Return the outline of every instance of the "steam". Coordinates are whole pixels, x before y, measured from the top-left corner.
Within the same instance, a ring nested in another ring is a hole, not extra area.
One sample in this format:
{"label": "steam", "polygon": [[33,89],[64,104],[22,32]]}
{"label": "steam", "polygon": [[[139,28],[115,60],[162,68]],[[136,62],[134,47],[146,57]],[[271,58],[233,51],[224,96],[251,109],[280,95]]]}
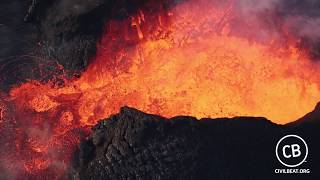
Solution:
{"label": "steam", "polygon": [[292,32],[290,33],[294,33],[300,36],[301,37],[317,40],[320,38],[320,18],[316,17],[298,16],[291,16],[287,18],[286,17],[285,26]]}
{"label": "steam", "polygon": [[255,13],[263,11],[275,9],[275,8],[279,3],[282,0],[267,0],[263,1],[255,0],[240,0],[236,2],[237,7],[243,12],[249,15],[249,13]]}
{"label": "steam", "polygon": [[283,37],[284,32],[289,34],[289,35],[301,40],[304,45],[307,45],[310,55],[315,58],[320,58],[320,1],[316,0],[306,0],[302,1],[296,0],[268,0],[264,1],[254,0],[240,0],[236,2],[236,7],[242,15],[242,19],[249,21],[261,22],[265,22],[266,29],[271,29],[274,31],[266,33],[270,36],[271,34],[275,35],[275,33],[279,37]]}
{"label": "steam", "polygon": [[257,0],[238,0],[234,1],[226,1],[233,4],[234,11],[238,14],[234,18],[235,23],[233,29],[237,29],[237,32],[233,32],[233,35],[240,36],[244,36],[250,39],[251,38],[263,43],[272,39],[276,39],[284,43],[288,41],[288,38],[293,38],[299,41],[296,45],[305,49],[309,54],[312,59],[320,59],[320,1],[316,0],[306,0],[302,1],[296,0],[267,0],[263,1]]}

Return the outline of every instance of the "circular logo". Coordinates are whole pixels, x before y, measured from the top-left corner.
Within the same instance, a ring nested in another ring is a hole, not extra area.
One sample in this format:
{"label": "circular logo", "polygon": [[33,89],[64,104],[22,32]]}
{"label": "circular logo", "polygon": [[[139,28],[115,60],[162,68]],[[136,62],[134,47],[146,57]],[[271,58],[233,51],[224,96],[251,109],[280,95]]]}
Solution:
{"label": "circular logo", "polygon": [[279,140],[276,146],[276,156],[280,163],[288,167],[296,167],[302,164],[306,159],[308,155],[308,147],[305,141],[300,136],[294,135],[286,135]]}

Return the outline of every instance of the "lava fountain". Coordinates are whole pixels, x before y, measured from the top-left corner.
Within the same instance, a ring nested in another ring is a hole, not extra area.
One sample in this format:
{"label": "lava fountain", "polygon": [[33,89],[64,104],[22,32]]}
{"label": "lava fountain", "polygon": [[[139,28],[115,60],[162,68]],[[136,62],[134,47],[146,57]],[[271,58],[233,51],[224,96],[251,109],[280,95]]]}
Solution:
{"label": "lava fountain", "polygon": [[[124,105],[135,107],[146,112],[169,117],[180,115],[190,115],[198,118],[207,117],[260,116],[266,117],[276,123],[284,124],[295,120],[311,110],[319,100],[320,94],[318,72],[319,64],[310,58],[303,48],[297,46],[300,39],[291,34],[276,13],[266,12],[275,22],[276,30],[266,22],[248,15],[239,10],[236,1],[227,1],[223,3],[214,1],[202,0],[198,1],[186,1],[168,9],[163,9],[159,12],[152,12],[142,9],[128,19],[120,21],[113,20],[106,24],[105,34],[97,46],[98,52],[80,78],[65,79],[63,85],[56,85],[55,81],[44,84],[36,81],[30,81],[12,89],[0,102],[0,125],[7,121],[11,121],[15,134],[7,143],[8,148],[13,148],[15,153],[7,152],[0,157],[6,169],[17,169],[33,178],[43,177],[58,178],[66,170],[73,151],[81,138],[85,137],[88,128],[99,120],[117,112]],[[6,116],[7,112],[11,112],[12,116]]]}

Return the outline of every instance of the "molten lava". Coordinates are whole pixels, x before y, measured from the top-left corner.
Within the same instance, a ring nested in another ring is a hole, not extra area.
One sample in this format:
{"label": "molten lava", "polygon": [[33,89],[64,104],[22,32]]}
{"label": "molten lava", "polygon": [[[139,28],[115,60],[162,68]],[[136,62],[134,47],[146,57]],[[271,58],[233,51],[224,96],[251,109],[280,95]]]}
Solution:
{"label": "molten lava", "polygon": [[[202,0],[195,4],[191,1],[182,3],[167,11],[155,13],[139,11],[137,15],[125,21],[112,21],[107,23],[106,31],[98,47],[97,55],[80,77],[65,81],[63,88],[52,83],[42,84],[35,81],[31,81],[11,90],[7,102],[13,106],[11,119],[18,133],[14,137],[16,157],[0,157],[6,159],[8,168],[17,167],[31,174],[47,172],[47,176],[61,173],[65,170],[74,149],[79,142],[81,130],[91,126],[99,120],[117,112],[122,105],[131,106],[147,112],[169,117],[179,115],[187,115],[199,117],[265,116],[274,122],[283,124],[295,120],[311,110],[320,99],[320,79],[316,76],[319,65],[308,58],[307,54],[295,45],[300,40],[286,34],[285,26],[275,34],[270,33],[266,36],[262,34],[273,30],[261,25],[257,20],[246,21],[241,13],[234,8],[235,4],[231,0],[218,5]],[[0,125],[3,121],[8,108],[0,100]],[[12,165],[18,159],[19,163]]]}

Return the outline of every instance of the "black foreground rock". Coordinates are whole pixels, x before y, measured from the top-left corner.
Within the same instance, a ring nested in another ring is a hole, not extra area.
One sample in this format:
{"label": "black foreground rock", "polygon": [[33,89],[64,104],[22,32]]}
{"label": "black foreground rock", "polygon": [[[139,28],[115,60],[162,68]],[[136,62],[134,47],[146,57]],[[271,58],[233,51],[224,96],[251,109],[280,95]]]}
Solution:
{"label": "black foreground rock", "polygon": [[[298,121],[287,125],[277,125],[264,118],[246,117],[211,119],[204,119],[198,120],[192,117],[185,117],[181,116],[168,119],[158,116],[144,113],[133,108],[123,107],[119,113],[99,122],[93,129],[92,135],[88,140],[81,143],[79,156],[74,164],[74,170],[71,179],[91,180],[107,179],[124,180],[193,180],[197,179],[202,180],[212,179],[219,180],[233,180],[243,179],[247,180],[296,179],[317,179],[320,175],[320,167],[319,122],[314,119],[319,112],[318,105],[315,110]],[[295,134],[304,138],[309,148],[309,154],[306,162],[296,168],[303,169],[310,169],[311,174],[274,174],[275,169],[287,169],[276,159],[275,148],[279,139],[288,134]]]}

